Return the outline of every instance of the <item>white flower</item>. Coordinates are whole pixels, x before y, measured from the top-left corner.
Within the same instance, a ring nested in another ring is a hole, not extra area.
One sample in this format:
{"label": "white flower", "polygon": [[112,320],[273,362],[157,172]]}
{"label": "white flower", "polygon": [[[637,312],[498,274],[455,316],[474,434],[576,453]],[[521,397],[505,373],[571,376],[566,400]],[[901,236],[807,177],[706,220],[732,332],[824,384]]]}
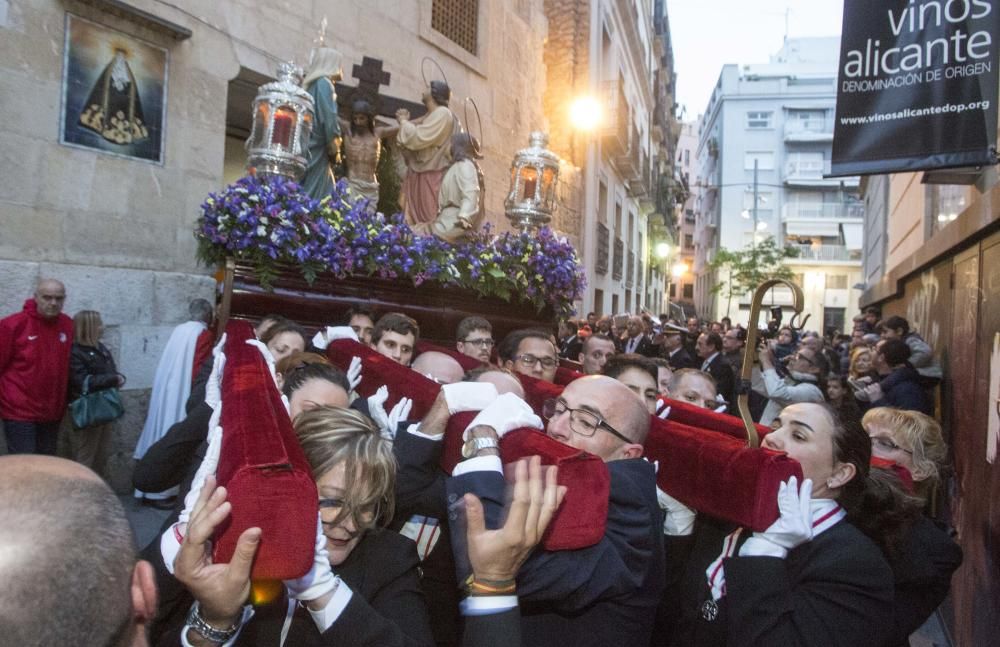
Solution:
{"label": "white flower", "polygon": [[266,227],[262,226],[264,225],[259,225],[256,230],[256,234],[259,236],[263,237],[267,235],[267,232]]}

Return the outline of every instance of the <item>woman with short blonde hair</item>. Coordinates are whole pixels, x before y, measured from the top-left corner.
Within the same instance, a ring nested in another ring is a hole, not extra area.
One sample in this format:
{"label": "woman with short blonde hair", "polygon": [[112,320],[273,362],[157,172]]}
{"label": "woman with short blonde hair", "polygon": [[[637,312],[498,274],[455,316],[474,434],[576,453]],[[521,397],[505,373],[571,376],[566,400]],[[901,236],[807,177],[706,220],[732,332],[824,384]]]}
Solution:
{"label": "woman with short blonde hair", "polygon": [[943,438],[940,424],[930,416],[916,411],[896,409],[887,407],[877,407],[866,412],[862,419],[862,425],[872,439],[873,455],[896,463],[910,470],[918,495],[926,498],[930,490],[937,482],[947,457],[947,446]]}
{"label": "woman with short blonde hair", "polygon": [[[92,310],[84,310],[74,314],[74,337],[70,355],[69,386],[69,402],[81,397],[85,386],[88,393],[118,387],[124,385],[124,378],[119,375],[115,362],[108,348],[100,341],[104,328],[100,313]],[[108,422],[80,429],[73,428],[69,433],[71,452],[73,459],[99,473],[103,472],[103,461],[106,457],[106,446],[112,423]]]}

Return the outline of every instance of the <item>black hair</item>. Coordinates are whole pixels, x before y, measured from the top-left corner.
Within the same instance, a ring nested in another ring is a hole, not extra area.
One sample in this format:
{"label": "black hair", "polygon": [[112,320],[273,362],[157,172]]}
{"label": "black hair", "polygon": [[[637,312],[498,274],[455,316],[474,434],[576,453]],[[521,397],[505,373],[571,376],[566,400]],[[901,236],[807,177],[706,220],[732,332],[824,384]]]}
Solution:
{"label": "black hair", "polygon": [[718,333],[712,332],[702,333],[705,335],[707,343],[714,347],[717,352],[721,352],[723,348],[722,338]]}
{"label": "black hair", "polygon": [[645,372],[650,375],[655,383],[658,384],[658,373],[657,366],[647,358],[636,353],[628,353],[609,356],[601,372],[606,376],[617,379],[623,372],[631,368],[638,369]]}
{"label": "black hair", "polygon": [[889,367],[900,365],[906,363],[911,354],[911,349],[902,339],[889,339],[881,341],[877,348],[877,352],[881,353]]}
{"label": "black hair", "polygon": [[614,340],[610,336],[600,333],[593,333],[584,340],[580,350],[582,354],[587,354],[587,349],[590,344],[592,340],[597,341],[605,341],[610,342],[614,345]]}
{"label": "black hair", "polygon": [[518,329],[506,335],[498,347],[497,352],[501,361],[514,361],[521,343],[524,339],[535,338],[544,340],[552,344],[551,335],[544,331],[536,329]]}
{"label": "black hair", "polygon": [[904,318],[898,315],[894,315],[881,322],[880,329],[889,329],[893,330],[902,329],[903,337],[910,332],[908,321]]}
{"label": "black hair", "polygon": [[283,378],[282,393],[287,397],[300,388],[307,382],[314,379],[324,380],[342,388],[348,394],[351,390],[350,385],[344,372],[331,364],[326,358],[314,353],[300,352],[302,353],[294,353],[278,362],[276,370]]}
{"label": "black hair", "polygon": [[366,306],[354,306],[347,310],[342,321],[345,326],[349,325],[351,320],[355,316],[367,316],[374,323],[376,320],[373,310]]}
{"label": "black hair", "polygon": [[261,335],[260,341],[267,344],[274,338],[280,334],[288,332],[298,334],[303,340],[303,349],[309,344],[309,337],[307,331],[300,325],[290,321],[286,320],[283,322],[279,322],[272,325]]}

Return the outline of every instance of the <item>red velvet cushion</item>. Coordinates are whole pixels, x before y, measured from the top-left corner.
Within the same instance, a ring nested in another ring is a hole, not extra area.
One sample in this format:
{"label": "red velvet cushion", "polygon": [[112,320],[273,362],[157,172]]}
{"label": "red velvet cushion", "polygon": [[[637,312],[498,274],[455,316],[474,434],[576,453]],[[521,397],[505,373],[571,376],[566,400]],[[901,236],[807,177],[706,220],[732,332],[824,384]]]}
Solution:
{"label": "red velvet cushion", "polygon": [[434,351],[446,354],[454,358],[462,367],[466,372],[483,366],[483,363],[474,358],[459,352],[457,350],[443,347],[421,340],[415,344],[415,350],[417,354],[429,351]]}
{"label": "red velvet cushion", "polygon": [[232,513],[216,533],[213,559],[217,564],[231,561],[239,535],[249,527],[259,527],[262,531],[261,540],[253,566],[252,577],[256,579],[291,579],[305,574],[313,563],[318,507],[318,494],[305,456],[300,447],[269,370],[260,352],[244,342],[255,337],[250,323],[232,320],[227,326],[226,363],[222,386],[222,411],[220,423],[223,429],[223,440],[217,472],[217,482],[227,488]]}
{"label": "red velvet cushion", "polygon": [[556,373],[554,377],[554,382],[559,385],[567,385],[574,380],[584,376],[584,374],[574,369],[562,366],[556,368]]}
{"label": "red velvet cushion", "polygon": [[660,488],[683,503],[699,511],[758,531],[766,529],[778,518],[776,496],[779,484],[794,475],[802,479],[801,468],[797,462],[783,454],[764,449],[749,449],[745,442],[728,435],[653,417],[650,433],[645,446],[645,458],[659,463],[657,480]]}
{"label": "red velvet cushion", "polygon": [[[703,429],[721,432],[745,441],[747,437],[746,431],[741,418],[721,413],[717,413],[682,401],[661,397],[660,400],[672,408],[667,419],[671,421]],[[772,430],[763,425],[754,424],[761,439]]]}
{"label": "red velvet cushion", "polygon": [[409,418],[413,420],[420,420],[426,415],[438,394],[440,386],[431,380],[366,346],[352,340],[337,340],[330,343],[327,349],[327,356],[333,364],[347,371],[354,356],[360,357],[363,363],[362,380],[356,390],[359,396],[367,398],[374,394],[380,386],[387,386],[389,393],[389,400],[383,405],[387,412],[403,397],[409,397],[413,402]]}

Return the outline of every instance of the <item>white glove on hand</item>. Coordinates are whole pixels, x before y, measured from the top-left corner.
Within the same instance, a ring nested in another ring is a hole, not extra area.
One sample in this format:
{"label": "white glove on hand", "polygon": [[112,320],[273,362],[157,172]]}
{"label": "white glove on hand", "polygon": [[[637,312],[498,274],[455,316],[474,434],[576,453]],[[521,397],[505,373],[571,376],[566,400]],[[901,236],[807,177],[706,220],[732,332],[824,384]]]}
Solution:
{"label": "white glove on hand", "polygon": [[317,599],[335,590],[339,583],[339,579],[333,573],[329,561],[329,556],[326,546],[327,539],[323,532],[321,519],[317,519],[317,534],[314,555],[314,561],[310,570],[300,578],[284,581],[290,597],[297,600],[310,601]]}
{"label": "white glove on hand", "polygon": [[441,389],[447,402],[449,413],[453,414],[465,411],[480,411],[485,409],[499,397],[495,386],[490,383],[468,382],[458,382],[451,384],[443,385]]}
{"label": "white glove on hand", "polygon": [[777,497],[780,517],[762,533],[756,533],[744,543],[740,550],[740,556],[767,556],[785,558],[788,551],[812,539],[813,535],[812,516],[810,504],[811,500],[812,482],[809,478],[804,480],[799,491],[797,477],[793,476],[786,482],[780,484]]}
{"label": "white glove on hand", "polygon": [[350,388],[350,392],[355,392],[362,379],[362,362],[360,357],[354,356],[348,369],[346,375]]}
{"label": "white glove on hand", "polygon": [[377,390],[375,394],[367,399],[369,410],[369,415],[379,428],[383,436],[390,439],[394,439],[399,423],[406,420],[412,407],[412,400],[408,398],[401,398],[388,414],[385,412],[384,405],[389,395],[387,387],[383,385]]}
{"label": "white glove on hand", "polygon": [[485,426],[493,428],[497,434],[498,438],[502,438],[508,432],[518,428],[527,427],[538,429],[544,429],[541,420],[526,402],[512,393],[506,393],[497,397],[495,401],[480,412],[467,427],[463,434],[463,439],[468,440],[469,429],[479,426]]}
{"label": "white glove on hand", "polygon": [[348,326],[341,326],[333,327],[329,326],[324,330],[320,330],[311,340],[312,345],[318,349],[325,350],[330,342],[340,339],[351,339],[360,343],[360,341],[353,329]]}
{"label": "white glove on hand", "polygon": [[199,498],[207,476],[214,476],[216,472],[221,449],[222,435],[222,427],[214,426],[208,436],[209,443],[205,458],[200,465],[192,482],[191,488],[185,498],[185,505],[179,516],[178,521],[169,528],[161,535],[160,542],[161,555],[165,566],[170,573],[174,574],[174,562],[179,551],[191,513]]}
{"label": "white glove on hand", "polygon": [[670,536],[687,536],[693,533],[693,527],[697,514],[694,510],[686,506],[657,487],[657,500],[659,505],[666,513],[663,525],[664,534]]}
{"label": "white glove on hand", "polygon": [[667,405],[665,401],[658,401],[657,407],[656,416],[661,419],[665,420],[668,418],[671,411],[671,407]]}

